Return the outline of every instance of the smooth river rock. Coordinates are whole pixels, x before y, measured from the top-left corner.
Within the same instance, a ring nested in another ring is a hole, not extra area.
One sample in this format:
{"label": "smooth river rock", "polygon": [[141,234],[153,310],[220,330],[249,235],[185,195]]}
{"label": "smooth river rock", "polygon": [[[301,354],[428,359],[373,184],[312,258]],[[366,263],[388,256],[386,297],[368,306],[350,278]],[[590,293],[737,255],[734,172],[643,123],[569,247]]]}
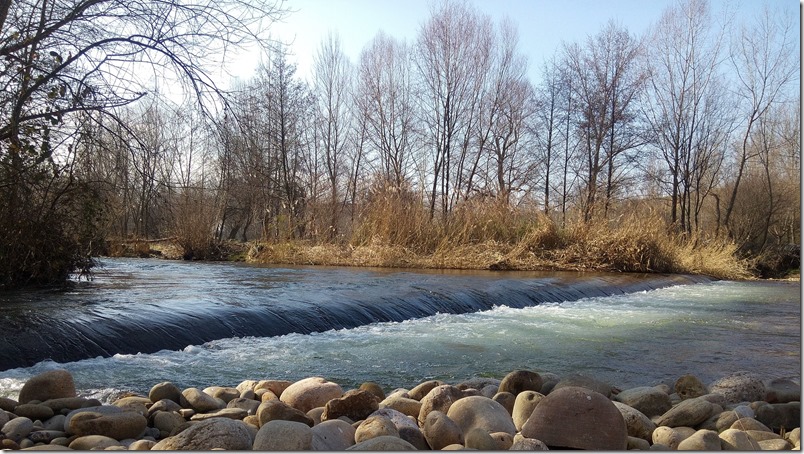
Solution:
{"label": "smooth river rock", "polygon": [[315,425],[312,429],[313,434],[312,445],[312,449],[316,451],[342,451],[355,444],[356,440],[356,430],[353,426],[342,420],[337,419],[322,422]]}
{"label": "smooth river rock", "polygon": [[171,382],[161,382],[151,387],[148,396],[151,401],[155,403],[163,399],[167,399],[178,404],[180,401],[182,392],[176,385]]}
{"label": "smooth river rock", "polygon": [[530,416],[537,405],[546,396],[536,391],[523,391],[517,395],[514,404],[512,411],[512,419],[517,430],[520,430]]}
{"label": "smooth river rock", "polygon": [[745,371],[740,371],[722,378],[710,384],[709,389],[712,393],[722,394],[728,403],[750,402],[762,400],[765,396],[765,386],[759,376],[753,373]]}
{"label": "smooth river rock", "polygon": [[510,414],[501,404],[484,396],[470,396],[458,400],[452,404],[446,414],[462,431],[464,435],[473,429],[478,428],[485,430],[487,433],[500,432],[508,433],[512,435],[517,432]]}
{"label": "smooth river rock", "polygon": [[257,433],[253,445],[253,450],[266,451],[295,451],[312,450],[313,431],[307,424],[292,421],[274,420],[262,426]]}
{"label": "smooth river rock", "polygon": [[354,440],[357,443],[373,438],[381,436],[399,436],[399,431],[391,419],[385,416],[377,415],[371,415],[359,424],[355,431]]}
{"label": "smooth river rock", "polygon": [[433,387],[421,400],[421,406],[418,418],[419,425],[423,425],[428,414],[432,411],[440,411],[446,414],[453,403],[464,397],[463,391],[455,386],[445,384]]}
{"label": "smooth river rock", "polygon": [[674,385],[674,389],[677,395],[683,400],[693,398],[700,397],[709,393],[705,385],[696,376],[689,374],[685,374],[677,379]]}
{"label": "smooth river rock", "polygon": [[103,435],[117,440],[121,440],[129,438],[135,438],[142,434],[147,426],[147,419],[139,413],[128,411],[122,411],[118,413],[103,413],[91,411],[81,411],[69,417],[68,429],[66,432],[80,436],[95,435]]}
{"label": "smooth river rock", "polygon": [[182,391],[182,395],[194,411],[201,413],[215,411],[226,407],[226,403],[219,399],[217,399],[202,391],[197,388],[188,388]]}
{"label": "smooth river rock", "polygon": [[27,380],[20,391],[18,401],[23,404],[36,400],[43,402],[51,399],[76,397],[76,391],[72,375],[68,371],[61,369],[57,369],[44,372],[34,376]]}
{"label": "smooth river rock", "polygon": [[626,424],[619,410],[608,398],[601,394],[583,387],[568,386],[556,389],[542,399],[534,410],[531,416],[521,429],[522,437],[538,439],[550,447],[601,450],[624,450],[627,446],[628,437]]}
{"label": "smooth river rock", "polygon": [[305,413],[314,408],[325,406],[327,402],[333,399],[341,397],[343,393],[341,386],[333,382],[328,381],[321,377],[309,377],[296,382],[290,385],[281,393],[280,400],[288,405]]}
{"label": "smooth river rock", "polygon": [[268,400],[260,404],[256,414],[260,426],[264,425],[273,420],[282,420],[293,421],[303,423],[311,427],[314,425],[314,421],[305,413],[279,400]]}
{"label": "smooth river rock", "polygon": [[712,403],[700,398],[693,398],[682,401],[666,412],[656,420],[656,425],[674,427],[683,426],[694,427],[707,420],[716,410]]}
{"label": "smooth river rock", "polygon": [[668,394],[655,387],[637,387],[624,390],[614,397],[614,400],[627,405],[639,411],[649,417],[661,415],[668,411],[672,406],[670,398]]}
{"label": "smooth river rock", "polygon": [[174,436],[161,440],[151,450],[202,450],[207,451],[215,449],[234,450],[251,450],[253,444],[250,432],[243,422],[224,418],[215,418],[196,423]]}
{"label": "smooth river rock", "polygon": [[645,414],[634,408],[620,402],[613,401],[613,403],[621,413],[626,424],[628,435],[649,441],[650,441],[653,432],[656,428],[656,424],[648,418]]}
{"label": "smooth river rock", "polygon": [[452,444],[463,444],[463,432],[459,426],[450,418],[442,412],[438,411],[432,411],[427,417],[424,424],[421,429],[429,446],[434,450],[440,450],[445,447]]}
{"label": "smooth river rock", "polygon": [[543,381],[539,373],[526,370],[516,370],[507,374],[502,380],[499,385],[498,392],[509,392],[515,396],[524,391],[533,391],[540,392],[543,384]]}

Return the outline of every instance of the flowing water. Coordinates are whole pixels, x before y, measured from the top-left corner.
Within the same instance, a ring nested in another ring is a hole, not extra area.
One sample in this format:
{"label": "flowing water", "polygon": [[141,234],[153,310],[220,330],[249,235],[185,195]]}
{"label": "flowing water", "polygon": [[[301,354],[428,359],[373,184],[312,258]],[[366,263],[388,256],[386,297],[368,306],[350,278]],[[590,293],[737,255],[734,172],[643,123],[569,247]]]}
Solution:
{"label": "flowing water", "polygon": [[27,378],[46,369],[66,368],[73,374],[79,393],[107,399],[125,391],[146,393],[155,382],[172,381],[180,387],[233,386],[244,379],[294,379],[320,375],[348,387],[372,380],[389,389],[408,386],[433,378],[454,382],[476,376],[499,377],[516,368],[564,374],[579,373],[596,377],[621,388],[671,382],[684,373],[693,373],[706,382],[740,370],[754,371],[767,378],[801,378],[801,300],[799,283],[715,281],[696,276],[572,273],[415,271],[317,267],[262,267],[239,264],[191,263],[141,259],[104,259],[92,282],[81,282],[69,291],[29,291],[0,294],[0,395],[14,397]]}

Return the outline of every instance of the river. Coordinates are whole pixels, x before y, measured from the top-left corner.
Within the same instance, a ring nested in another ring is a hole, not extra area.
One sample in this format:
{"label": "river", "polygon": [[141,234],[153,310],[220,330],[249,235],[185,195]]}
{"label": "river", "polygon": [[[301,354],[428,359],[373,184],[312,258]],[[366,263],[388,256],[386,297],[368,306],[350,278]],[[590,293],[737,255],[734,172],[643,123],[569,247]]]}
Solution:
{"label": "river", "polygon": [[272,267],[241,264],[176,262],[151,259],[103,259],[91,282],[82,281],[67,291],[43,290],[0,293],[2,332],[0,336],[0,396],[14,397],[27,378],[47,369],[64,368],[72,372],[80,394],[108,399],[127,391],[146,393],[155,382],[172,381],[181,387],[233,386],[245,379],[296,379],[319,375],[348,387],[372,380],[389,390],[434,378],[454,382],[477,376],[500,378],[513,369],[586,374],[623,388],[670,383],[684,373],[693,373],[707,383],[735,371],[750,370],[768,378],[792,378],[801,382],[801,296],[799,283],[715,281],[701,276],[580,273],[391,270],[325,267]]}

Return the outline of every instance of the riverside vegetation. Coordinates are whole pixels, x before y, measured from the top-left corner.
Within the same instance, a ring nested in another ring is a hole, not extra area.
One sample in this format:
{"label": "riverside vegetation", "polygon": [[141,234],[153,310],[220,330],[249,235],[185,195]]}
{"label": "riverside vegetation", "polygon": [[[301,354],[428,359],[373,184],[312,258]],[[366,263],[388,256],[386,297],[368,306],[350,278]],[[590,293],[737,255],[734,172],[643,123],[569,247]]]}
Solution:
{"label": "riverside vegetation", "polygon": [[[800,245],[800,106],[797,25],[786,2],[769,2],[766,10],[719,15],[707,0],[682,0],[657,12],[641,35],[612,20],[577,42],[562,42],[546,61],[528,61],[528,42],[520,41],[516,19],[497,21],[467,0],[436,1],[409,42],[379,31],[352,62],[336,33],[323,37],[309,74],[298,74],[292,49],[272,39],[272,25],[292,12],[286,2],[271,0],[142,1],[21,0],[0,2],[0,230],[0,290],[67,283],[72,273],[90,271],[95,256],[120,253],[134,242],[146,254],[157,239],[171,238],[180,258],[201,260],[225,258],[234,239],[249,245],[243,255],[260,262],[503,269],[581,269],[704,273],[719,277],[782,276],[797,268]],[[230,56],[245,48],[262,51],[254,75],[225,86],[217,81]],[[538,13],[529,28],[552,18]]]}
{"label": "riverside vegetation", "polygon": [[367,382],[350,391],[322,377],[310,377],[294,382],[279,379],[245,380],[237,385],[181,389],[171,382],[155,383],[146,396],[127,392],[106,405],[93,398],[78,397],[72,376],[66,369],[46,371],[27,380],[16,399],[0,397],[0,449],[207,450],[443,450],[522,450],[575,449],[610,450],[800,450],[800,383],[785,379],[764,380],[750,372],[735,372],[706,386],[694,375],[683,375],[674,382],[621,390],[590,377],[515,370],[500,379],[477,378],[453,384],[432,380],[385,392],[377,383]]}

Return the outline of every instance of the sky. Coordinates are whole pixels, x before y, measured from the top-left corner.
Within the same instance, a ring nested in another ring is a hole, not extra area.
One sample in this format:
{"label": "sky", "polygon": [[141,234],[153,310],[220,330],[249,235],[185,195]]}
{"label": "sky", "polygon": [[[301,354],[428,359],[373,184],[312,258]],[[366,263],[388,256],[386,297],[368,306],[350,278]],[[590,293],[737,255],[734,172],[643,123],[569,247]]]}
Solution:
{"label": "sky", "polygon": [[[423,23],[429,18],[433,0],[286,0],[285,5],[293,11],[282,22],[273,24],[270,29],[273,36],[290,43],[291,58],[298,66],[298,74],[304,78],[309,77],[314,55],[329,31],[338,32],[345,53],[352,63],[357,63],[361,50],[381,30],[391,36],[413,44]],[[507,16],[517,24],[520,37],[519,50],[528,57],[530,79],[536,82],[544,61],[552,56],[564,42],[583,42],[590,35],[596,34],[611,18],[637,36],[644,33],[675,0],[466,0],[482,13],[489,14],[496,23]],[[736,13],[736,20],[749,19],[760,12],[765,3],[795,17],[796,24],[800,25],[799,1],[790,0],[710,0],[714,15],[719,15],[729,7]],[[228,72],[246,80],[252,76],[259,61],[259,56],[244,54],[227,65]]]}

